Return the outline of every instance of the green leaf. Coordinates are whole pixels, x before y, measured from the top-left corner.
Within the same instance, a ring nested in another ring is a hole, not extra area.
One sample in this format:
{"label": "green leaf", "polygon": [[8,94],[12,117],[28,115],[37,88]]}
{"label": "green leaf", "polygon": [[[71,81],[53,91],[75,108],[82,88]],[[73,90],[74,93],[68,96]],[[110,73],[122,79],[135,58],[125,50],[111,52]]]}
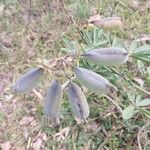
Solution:
{"label": "green leaf", "polygon": [[142,97],[143,96],[139,95],[136,97],[136,105],[141,101]]}
{"label": "green leaf", "polygon": [[144,45],[143,45],[135,49],[135,52],[140,52],[145,51],[149,52],[148,51],[150,52],[150,45],[146,44]]}
{"label": "green leaf", "polygon": [[145,74],[146,72],[144,64],[142,61],[138,60],[137,62],[138,66],[138,68],[141,74]]}
{"label": "green leaf", "polygon": [[136,104],[138,105],[136,106],[146,106],[150,105],[150,99],[149,98],[145,98],[147,99],[144,99]]}
{"label": "green leaf", "polygon": [[60,51],[67,52],[67,53],[72,52],[75,50],[76,50],[78,42],[76,41],[70,41],[66,38],[61,39],[63,40],[65,47],[64,49],[64,47],[60,49]]}
{"label": "green leaf", "polygon": [[17,3],[17,0],[5,0],[4,3],[5,1],[6,5],[12,5]]}
{"label": "green leaf", "polygon": [[136,98],[134,93],[129,93],[128,96],[130,103],[131,101],[133,105],[135,102],[135,100]]}
{"label": "green leaf", "polygon": [[93,30],[93,40],[94,46],[96,44],[97,36],[97,29],[95,27]]}
{"label": "green leaf", "polygon": [[64,52],[68,52],[66,53],[72,52],[72,50],[68,48],[61,48],[60,50]]}
{"label": "green leaf", "polygon": [[130,105],[130,106],[127,107],[123,110],[122,115],[123,119],[126,120],[130,119],[134,114],[135,107]]}
{"label": "green leaf", "polygon": [[103,37],[103,30],[101,29],[97,29],[98,32],[97,35],[98,33],[97,37]]}
{"label": "green leaf", "polygon": [[106,40],[102,40],[104,41],[97,41],[94,46],[96,47],[99,46],[106,44],[108,41]]}
{"label": "green leaf", "polygon": [[93,41],[92,43],[92,38],[91,38],[89,33],[86,31],[84,31],[84,38],[86,42],[86,44],[90,46],[91,44],[92,46]]}
{"label": "green leaf", "polygon": [[147,67],[147,72],[149,76],[150,74],[150,67]]}
{"label": "green leaf", "polygon": [[96,28],[92,28],[94,29],[88,31],[84,30],[83,31],[83,35],[85,42],[85,43],[89,49],[89,47],[92,48],[96,48],[100,47],[100,46],[105,44],[108,43],[108,39],[106,39],[106,38],[103,34],[103,30],[101,30],[95,27]]}
{"label": "green leaf", "polygon": [[136,51],[137,47],[138,47],[138,43],[134,42],[132,42],[129,47],[129,52],[132,53],[135,51]]}
{"label": "green leaf", "polygon": [[141,60],[145,62],[150,62],[150,51],[140,51],[142,52],[132,53],[131,57],[135,58],[136,59]]}
{"label": "green leaf", "polygon": [[113,38],[112,47],[113,47],[118,43],[118,39],[115,37]]}
{"label": "green leaf", "polygon": [[144,45],[143,45],[134,49],[132,52],[133,52],[131,56],[132,57],[136,59],[141,60],[145,62],[148,62],[149,64],[150,60],[150,45],[146,44]]}

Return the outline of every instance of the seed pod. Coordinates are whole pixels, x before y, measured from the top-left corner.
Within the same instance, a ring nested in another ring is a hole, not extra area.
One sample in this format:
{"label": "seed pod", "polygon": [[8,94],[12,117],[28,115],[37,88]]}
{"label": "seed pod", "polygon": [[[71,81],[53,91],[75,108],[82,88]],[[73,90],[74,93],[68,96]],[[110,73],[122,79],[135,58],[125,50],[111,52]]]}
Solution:
{"label": "seed pod", "polygon": [[107,18],[102,18],[98,20],[97,19],[90,22],[90,23],[96,25],[94,26],[107,29],[111,29],[122,28],[123,24],[120,17],[109,17]]}
{"label": "seed pod", "polygon": [[88,23],[90,23],[94,21],[102,19],[101,18],[100,14],[95,14],[97,15],[90,16],[88,20],[87,19]]}
{"label": "seed pod", "polygon": [[123,48],[117,48],[111,47],[113,48],[105,48],[95,49],[87,52],[81,55],[83,56],[88,60],[93,63],[99,65],[103,65],[112,66],[124,64],[126,62],[127,62],[129,55],[127,51]]}
{"label": "seed pod", "polygon": [[37,69],[33,69],[24,74],[15,84],[12,88],[12,90],[16,93],[26,93],[30,91],[31,90],[36,87],[40,80],[40,79],[42,76],[44,72],[44,69],[42,68],[35,68]]}
{"label": "seed pod", "polygon": [[47,92],[47,94],[44,101],[44,113],[47,118],[51,118],[56,119],[60,118],[60,113],[59,111],[61,106],[63,93],[63,89],[59,81],[55,80],[52,80],[52,81],[49,88]]}
{"label": "seed pod", "polygon": [[82,84],[89,89],[99,94],[101,94],[107,92],[113,88],[114,90],[115,88],[107,79],[96,73],[92,71],[88,70],[84,68],[78,67],[76,67],[75,70],[74,70],[77,77],[80,83]]}
{"label": "seed pod", "polygon": [[87,118],[89,115],[89,107],[85,96],[80,87],[76,84],[72,82],[68,85],[68,96],[71,107],[75,117],[80,119],[84,119],[83,120]]}

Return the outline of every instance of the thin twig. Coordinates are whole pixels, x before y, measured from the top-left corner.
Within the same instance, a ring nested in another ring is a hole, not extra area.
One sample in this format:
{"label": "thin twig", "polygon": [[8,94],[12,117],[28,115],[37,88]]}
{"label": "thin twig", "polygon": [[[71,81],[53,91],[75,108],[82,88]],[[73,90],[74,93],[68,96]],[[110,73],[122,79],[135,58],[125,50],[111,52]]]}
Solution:
{"label": "thin twig", "polygon": [[139,148],[139,150],[143,150],[142,147],[140,140],[140,136],[142,132],[142,130],[145,130],[143,129],[150,125],[150,123],[149,123],[145,125],[139,130],[137,137],[137,140]]}
{"label": "thin twig", "polygon": [[70,80],[75,80],[77,78],[75,77],[71,77],[69,81],[68,79],[64,84],[63,82],[62,88],[65,89],[68,85],[70,82]]}
{"label": "thin twig", "polygon": [[69,18],[78,32],[84,42],[84,39],[82,33],[80,29],[80,27],[78,27],[78,26],[74,19],[73,18],[73,17],[69,11],[64,1],[65,0],[60,0],[64,8],[64,9],[69,17]]}
{"label": "thin twig", "polygon": [[43,101],[43,97],[42,94],[35,89],[33,89],[32,92],[42,101]]}
{"label": "thin twig", "polygon": [[28,17],[28,25],[29,25],[31,21],[31,17],[32,7],[32,0],[29,0],[29,4]]}
{"label": "thin twig", "polygon": [[138,110],[140,111],[150,119],[150,112],[147,110],[143,108],[140,108],[139,106]]}
{"label": "thin twig", "polygon": [[133,86],[137,89],[143,92],[148,95],[150,95],[150,92],[147,91],[140,87],[134,83],[132,82],[128,79],[124,77],[117,71],[113,68],[111,68],[111,70],[122,78],[127,81]]}
{"label": "thin twig", "polygon": [[[125,8],[126,8],[133,11],[137,11],[139,9],[133,8],[135,7],[128,5],[130,4],[126,4],[120,0],[116,0],[116,2]],[[130,13],[131,13],[131,12],[130,11]]]}
{"label": "thin twig", "polygon": [[105,97],[115,105],[122,114],[122,112],[123,110],[121,108],[115,101],[108,96],[104,94],[103,95],[101,95]]}
{"label": "thin twig", "polygon": [[48,10],[49,16],[50,18],[50,4],[49,0],[46,0]]}
{"label": "thin twig", "polygon": [[133,86],[143,92],[148,95],[150,95],[150,92],[147,91],[137,85],[133,83]]}
{"label": "thin twig", "polygon": [[29,150],[31,143],[31,137],[29,137],[27,143],[26,149]]}

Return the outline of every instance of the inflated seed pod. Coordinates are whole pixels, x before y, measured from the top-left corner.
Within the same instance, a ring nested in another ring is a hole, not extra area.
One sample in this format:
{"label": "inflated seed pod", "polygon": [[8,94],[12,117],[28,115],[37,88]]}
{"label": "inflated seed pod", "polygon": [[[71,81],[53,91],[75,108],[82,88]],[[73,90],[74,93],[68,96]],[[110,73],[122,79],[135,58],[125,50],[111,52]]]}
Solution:
{"label": "inflated seed pod", "polygon": [[48,89],[44,102],[44,113],[47,118],[49,118],[58,119],[60,116],[60,109],[62,101],[63,91],[63,90],[62,86],[60,82],[56,80],[52,80],[52,81],[49,88]]}
{"label": "inflated seed pod", "polygon": [[93,20],[89,23],[96,25],[94,26],[107,29],[111,29],[122,28],[123,26],[123,24],[120,17],[109,17],[107,18],[102,18],[94,20]]}
{"label": "inflated seed pod", "polygon": [[33,69],[24,74],[18,81],[17,80],[15,84],[12,88],[12,90],[16,93],[26,93],[30,91],[31,90],[36,87],[40,80],[44,72],[44,69],[42,68],[35,68],[37,69]]}
{"label": "inflated seed pod", "polygon": [[127,51],[123,48],[117,48],[114,47],[110,48],[101,48],[92,50],[87,52],[81,55],[83,56],[89,61],[95,64],[99,65],[103,65],[112,66],[124,64],[126,62],[127,62],[129,55]]}
{"label": "inflated seed pod", "polygon": [[87,118],[89,115],[89,107],[85,96],[80,87],[76,84],[72,82],[68,85],[68,96],[72,111],[73,111],[75,117],[80,119],[84,119],[83,120]]}
{"label": "inflated seed pod", "polygon": [[113,88],[114,89],[116,89],[107,79],[96,73],[90,70],[84,68],[78,67],[77,66],[74,70],[77,77],[80,83],[84,85],[87,88],[99,94],[101,94],[107,92]]}

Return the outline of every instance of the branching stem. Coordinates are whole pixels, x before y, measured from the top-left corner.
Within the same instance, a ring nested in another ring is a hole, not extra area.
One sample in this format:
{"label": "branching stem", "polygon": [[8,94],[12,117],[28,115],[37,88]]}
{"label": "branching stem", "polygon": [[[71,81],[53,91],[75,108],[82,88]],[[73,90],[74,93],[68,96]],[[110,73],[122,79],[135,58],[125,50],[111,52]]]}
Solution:
{"label": "branching stem", "polygon": [[108,96],[104,94],[103,95],[101,95],[105,97],[115,105],[122,114],[122,112],[123,110],[121,108],[115,101]]}

